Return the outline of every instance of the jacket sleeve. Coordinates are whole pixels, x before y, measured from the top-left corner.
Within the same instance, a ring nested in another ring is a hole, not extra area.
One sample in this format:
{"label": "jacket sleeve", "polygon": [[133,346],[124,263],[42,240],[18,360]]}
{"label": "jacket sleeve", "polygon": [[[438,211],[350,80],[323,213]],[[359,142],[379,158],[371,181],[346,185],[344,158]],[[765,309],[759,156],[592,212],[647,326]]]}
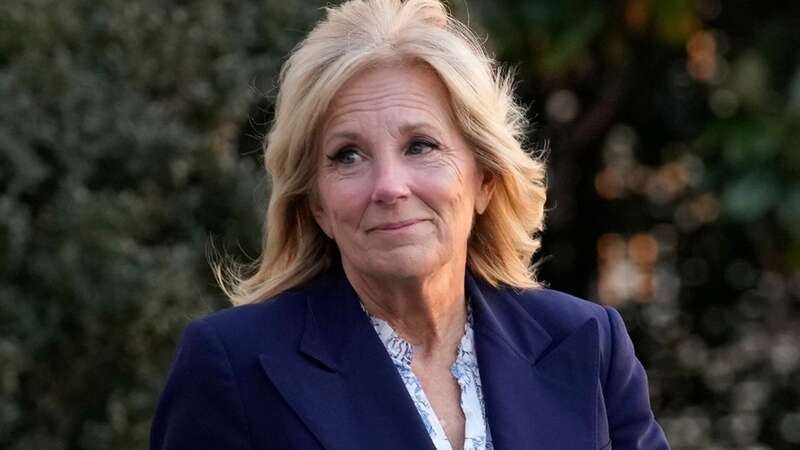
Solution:
{"label": "jacket sleeve", "polygon": [[644,368],[635,355],[633,345],[620,315],[616,310],[606,307],[607,314],[610,324],[610,338],[611,342],[609,367],[603,390],[606,405],[611,442],[613,450],[668,450],[669,446],[663,431],[655,419],[650,406],[647,377]]}
{"label": "jacket sleeve", "polygon": [[152,424],[150,442],[151,450],[206,449],[244,450],[251,449],[242,401],[235,376],[223,343],[211,325],[201,319],[190,323],[181,337],[165,388],[159,401]]}

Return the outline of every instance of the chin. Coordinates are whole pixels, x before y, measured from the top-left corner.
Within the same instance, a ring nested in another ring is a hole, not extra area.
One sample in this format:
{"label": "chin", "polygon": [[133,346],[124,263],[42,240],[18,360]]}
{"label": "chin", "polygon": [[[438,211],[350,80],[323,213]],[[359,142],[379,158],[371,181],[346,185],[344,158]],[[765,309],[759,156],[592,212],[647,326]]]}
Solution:
{"label": "chin", "polygon": [[362,267],[367,273],[371,273],[372,275],[389,279],[400,279],[419,278],[424,277],[433,273],[442,266],[442,262],[436,257],[428,252],[421,254],[418,252],[397,250],[380,255],[372,255],[367,259]]}

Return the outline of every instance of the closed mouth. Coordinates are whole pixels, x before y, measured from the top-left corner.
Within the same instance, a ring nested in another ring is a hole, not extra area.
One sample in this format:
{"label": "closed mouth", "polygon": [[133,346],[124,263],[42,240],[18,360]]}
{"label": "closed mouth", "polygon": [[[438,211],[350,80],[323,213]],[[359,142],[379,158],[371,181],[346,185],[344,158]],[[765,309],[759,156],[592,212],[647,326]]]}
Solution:
{"label": "closed mouth", "polygon": [[419,219],[410,220],[383,224],[368,229],[368,232],[377,231],[389,231],[403,229],[423,221],[424,220]]}

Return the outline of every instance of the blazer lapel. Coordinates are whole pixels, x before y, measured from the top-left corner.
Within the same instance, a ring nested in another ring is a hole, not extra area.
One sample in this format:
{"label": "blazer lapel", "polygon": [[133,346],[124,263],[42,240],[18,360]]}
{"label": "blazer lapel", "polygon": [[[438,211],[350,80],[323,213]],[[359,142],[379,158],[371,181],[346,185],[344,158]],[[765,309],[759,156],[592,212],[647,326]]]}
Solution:
{"label": "blazer lapel", "polygon": [[478,283],[468,274],[466,288],[474,310],[476,349],[490,430],[495,450],[540,449],[582,449],[597,448],[596,423],[599,394],[598,373],[599,363],[597,323],[593,318],[560,342],[553,343],[551,337],[508,292]]}
{"label": "blazer lapel", "polygon": [[[305,326],[298,343],[274,348],[260,356],[261,366],[286,401],[325,448],[330,450],[381,449],[435,449],[396,369],[360,306],[356,295],[339,267],[316,279],[305,291],[307,295]],[[600,396],[598,380],[599,363],[597,321],[590,320],[556,343],[547,332],[507,291],[484,285],[468,274],[465,287],[473,306],[475,342],[490,430],[495,450],[596,448],[597,414]]]}
{"label": "blazer lapel", "polygon": [[312,283],[307,296],[307,316],[299,347],[290,355],[273,355],[265,352],[260,357],[262,367],[281,394],[326,449],[333,450],[376,449],[435,449],[396,369],[359,304],[357,297],[341,270],[333,269]]}

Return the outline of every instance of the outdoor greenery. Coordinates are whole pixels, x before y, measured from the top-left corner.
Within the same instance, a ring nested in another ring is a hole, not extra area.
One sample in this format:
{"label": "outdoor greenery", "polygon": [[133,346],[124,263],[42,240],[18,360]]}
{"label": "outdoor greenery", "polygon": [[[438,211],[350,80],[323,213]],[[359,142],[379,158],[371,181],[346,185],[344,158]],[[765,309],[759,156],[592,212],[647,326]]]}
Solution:
{"label": "outdoor greenery", "polygon": [[[323,2],[295,0],[11,0],[0,2],[0,449],[146,449],[150,420],[180,331],[189,319],[228,306],[209,269],[209,255],[217,248],[243,262],[257,256],[269,183],[264,174],[260,145],[270,119],[277,72],[287,53],[322,15]],[[650,376],[653,407],[675,449],[787,449],[800,447],[800,51],[800,2],[729,0],[452,0],[451,9],[483,37],[494,55],[517,73],[519,98],[529,107],[531,145],[550,148],[548,227],[543,236],[542,275],[551,287],[620,308]]]}

